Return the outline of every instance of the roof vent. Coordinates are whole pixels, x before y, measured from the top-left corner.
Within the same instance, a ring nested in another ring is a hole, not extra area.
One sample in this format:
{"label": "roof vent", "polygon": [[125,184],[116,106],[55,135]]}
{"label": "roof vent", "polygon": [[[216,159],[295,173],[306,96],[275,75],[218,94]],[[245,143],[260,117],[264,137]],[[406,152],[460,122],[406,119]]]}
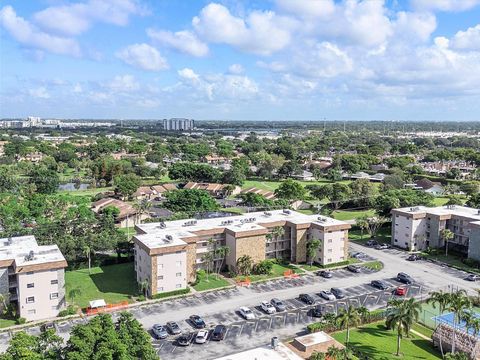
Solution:
{"label": "roof vent", "polygon": [[265,217],[266,215],[267,217],[272,215],[270,212],[266,211],[264,213]]}
{"label": "roof vent", "polygon": [[163,229],[167,227],[166,226],[165,222],[160,222],[159,224],[159,228]]}
{"label": "roof vent", "polygon": [[327,220],[327,218],[323,217],[318,217],[318,221],[321,222],[326,222]]}
{"label": "roof vent", "polygon": [[192,226],[197,224],[197,220],[191,220],[186,222],[182,225],[185,226]]}
{"label": "roof vent", "polygon": [[291,211],[287,209],[284,209],[283,212],[285,214],[291,214]]}
{"label": "roof vent", "polygon": [[25,256],[25,261],[30,261],[34,260],[34,252],[35,251],[31,250],[28,255]]}

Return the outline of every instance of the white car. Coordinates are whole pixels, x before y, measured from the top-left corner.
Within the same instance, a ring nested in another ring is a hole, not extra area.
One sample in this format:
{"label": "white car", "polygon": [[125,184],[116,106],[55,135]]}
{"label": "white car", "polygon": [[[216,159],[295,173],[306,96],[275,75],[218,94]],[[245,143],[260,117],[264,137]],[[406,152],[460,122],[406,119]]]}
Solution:
{"label": "white car", "polygon": [[247,320],[251,320],[255,319],[255,314],[247,307],[241,307],[239,310],[240,313],[243,318]]}
{"label": "white car", "polygon": [[195,343],[200,344],[201,344],[205,343],[208,337],[209,331],[205,329],[199,330],[195,338]]}
{"label": "white car", "polygon": [[266,301],[262,301],[261,306],[262,310],[268,314],[274,314],[276,311],[276,309],[270,302]]}
{"label": "white car", "polygon": [[324,290],[320,292],[320,296],[325,299],[331,301],[335,300],[336,298],[331,292],[327,290]]}

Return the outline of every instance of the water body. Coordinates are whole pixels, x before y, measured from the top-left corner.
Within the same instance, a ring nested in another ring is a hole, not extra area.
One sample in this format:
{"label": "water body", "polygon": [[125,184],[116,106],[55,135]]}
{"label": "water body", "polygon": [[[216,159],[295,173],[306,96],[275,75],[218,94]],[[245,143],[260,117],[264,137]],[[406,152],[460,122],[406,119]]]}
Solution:
{"label": "water body", "polygon": [[[59,184],[58,189],[58,190],[69,191],[85,190],[90,188],[90,184],[88,183],[83,183],[77,184],[73,182],[71,182],[67,183]],[[79,188],[78,186],[79,184]]]}

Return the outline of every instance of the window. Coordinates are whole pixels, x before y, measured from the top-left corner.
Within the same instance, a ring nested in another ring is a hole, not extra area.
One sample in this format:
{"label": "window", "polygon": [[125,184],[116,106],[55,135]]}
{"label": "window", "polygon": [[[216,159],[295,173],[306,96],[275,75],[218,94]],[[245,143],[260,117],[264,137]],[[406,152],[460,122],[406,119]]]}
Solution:
{"label": "window", "polygon": [[176,266],[178,267],[182,266],[182,261],[176,261]]}
{"label": "window", "polygon": [[182,284],[176,284],[176,287],[177,289],[182,288]]}
{"label": "window", "polygon": [[328,263],[332,262],[332,259],[331,258],[326,260],[328,261],[326,262],[330,262]]}
{"label": "window", "polygon": [[36,302],[35,301],[35,297],[33,295],[32,297],[28,297],[26,298],[26,302],[27,304],[32,303]]}
{"label": "window", "polygon": [[58,280],[54,279],[56,280],[51,280],[51,285],[55,285],[58,284]]}
{"label": "window", "polygon": [[328,243],[332,243],[332,239],[328,239]]}
{"label": "window", "polygon": [[55,310],[53,311],[58,310],[58,306],[56,305],[52,306],[51,305],[51,310]]}
{"label": "window", "polygon": [[30,309],[29,311],[28,309],[28,314],[31,315],[32,315],[36,314],[36,310],[34,309]]}
{"label": "window", "polygon": [[34,288],[34,283],[28,283],[27,286],[27,288]]}
{"label": "window", "polygon": [[162,275],[161,275],[156,278],[159,280],[163,280],[164,276]]}
{"label": "window", "polygon": [[332,253],[332,249],[328,249],[328,253]]}
{"label": "window", "polygon": [[181,251],[177,251],[174,253],[179,254],[181,253]]}
{"label": "window", "polygon": [[163,264],[158,264],[158,268],[160,269],[163,269]]}
{"label": "window", "polygon": [[163,287],[159,287],[158,290],[158,292],[160,292],[164,290],[164,288]]}
{"label": "window", "polygon": [[181,277],[182,275],[182,273],[181,272],[177,272],[176,275],[176,277]]}
{"label": "window", "polygon": [[51,293],[50,295],[50,299],[58,299],[58,293]]}
{"label": "window", "polygon": [[29,275],[33,275],[35,273],[32,271],[28,272],[25,274]]}

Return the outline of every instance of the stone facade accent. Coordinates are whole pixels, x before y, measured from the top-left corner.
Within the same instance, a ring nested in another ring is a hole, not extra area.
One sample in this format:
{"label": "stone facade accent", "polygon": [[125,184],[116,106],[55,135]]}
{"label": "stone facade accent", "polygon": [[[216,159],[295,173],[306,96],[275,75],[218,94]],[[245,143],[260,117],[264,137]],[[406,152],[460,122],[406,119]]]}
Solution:
{"label": "stone facade accent", "polygon": [[186,266],[187,276],[187,282],[191,283],[195,281],[196,279],[196,243],[192,243],[187,245],[187,262]]}
{"label": "stone facade accent", "polygon": [[298,229],[294,230],[294,241],[296,241],[296,261],[297,263],[306,262],[307,260],[306,249],[307,239],[307,235],[308,229]]}
{"label": "stone facade accent", "polygon": [[151,273],[150,284],[149,288],[150,294],[156,294],[157,292],[157,287],[158,267],[158,256],[152,256],[151,259]]}
{"label": "stone facade accent", "polygon": [[[7,295],[9,294],[9,283],[8,268],[1,268],[0,271],[0,294]],[[5,297],[8,299],[8,296]]]}
{"label": "stone facade accent", "polygon": [[236,238],[236,247],[235,262],[241,257],[245,255],[249,255],[253,260],[254,264],[266,259],[265,258],[265,235],[258,235],[260,236],[255,236],[240,238]]}
{"label": "stone facade accent", "polygon": [[58,292],[60,301],[59,302],[59,310],[60,310],[66,307],[66,298],[65,289],[66,291],[65,282],[65,273],[63,268],[57,270],[58,286]]}

